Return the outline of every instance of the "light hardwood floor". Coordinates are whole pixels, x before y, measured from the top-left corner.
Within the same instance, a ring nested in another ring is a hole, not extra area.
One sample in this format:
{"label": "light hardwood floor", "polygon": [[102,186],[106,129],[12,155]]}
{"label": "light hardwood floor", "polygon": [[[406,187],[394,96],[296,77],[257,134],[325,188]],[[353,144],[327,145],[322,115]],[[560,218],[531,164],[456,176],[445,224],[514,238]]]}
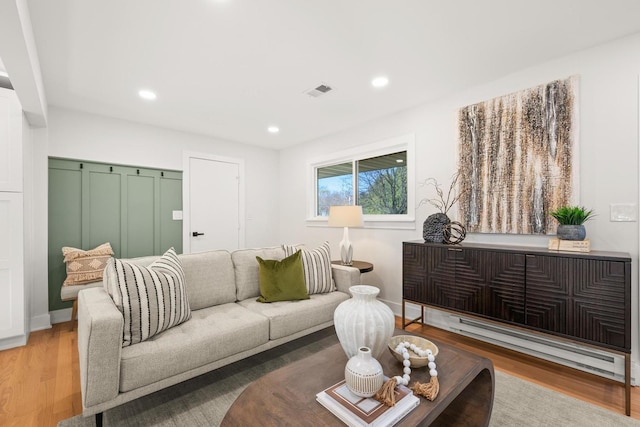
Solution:
{"label": "light hardwood floor", "polygon": [[[32,333],[26,346],[8,350],[0,351],[0,426],[35,426],[39,427],[56,426],[58,421],[82,413],[81,402],[76,330],[71,330],[68,322],[54,325],[51,329]],[[428,326],[410,325],[407,330],[437,341],[445,342],[490,358],[496,369],[614,411],[618,413],[624,413],[624,387],[618,383],[499,347]],[[632,387],[632,417],[640,420],[640,388]],[[396,323],[400,325],[399,318]]]}

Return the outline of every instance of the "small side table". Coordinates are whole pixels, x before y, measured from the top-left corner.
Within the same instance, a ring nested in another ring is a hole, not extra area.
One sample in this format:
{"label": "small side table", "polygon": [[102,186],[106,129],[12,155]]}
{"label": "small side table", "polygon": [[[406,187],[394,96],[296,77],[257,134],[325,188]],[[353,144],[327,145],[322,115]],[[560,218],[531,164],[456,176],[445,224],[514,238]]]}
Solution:
{"label": "small side table", "polygon": [[[353,262],[352,260],[352,264],[350,267],[358,268],[360,271],[360,273],[364,273],[373,271],[374,267],[373,264],[365,261],[358,261],[354,260]],[[332,264],[339,265],[343,265],[342,261],[337,260],[339,261],[332,261]]]}

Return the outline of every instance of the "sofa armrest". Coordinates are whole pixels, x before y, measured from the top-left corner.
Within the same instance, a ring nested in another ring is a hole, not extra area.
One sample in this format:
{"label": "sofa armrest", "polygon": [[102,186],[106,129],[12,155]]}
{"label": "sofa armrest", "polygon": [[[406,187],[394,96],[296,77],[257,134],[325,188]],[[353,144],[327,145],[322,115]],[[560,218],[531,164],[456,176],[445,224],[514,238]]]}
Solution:
{"label": "sofa armrest", "polygon": [[120,365],[124,322],[123,317],[104,288],[91,288],[80,291],[78,297],[78,343],[82,399],[83,409],[114,399],[119,393]]}
{"label": "sofa armrest", "polygon": [[350,267],[351,266],[336,265],[332,265],[332,275],[338,290],[351,295],[349,291],[349,287],[361,284],[360,279],[361,274],[358,268]]}

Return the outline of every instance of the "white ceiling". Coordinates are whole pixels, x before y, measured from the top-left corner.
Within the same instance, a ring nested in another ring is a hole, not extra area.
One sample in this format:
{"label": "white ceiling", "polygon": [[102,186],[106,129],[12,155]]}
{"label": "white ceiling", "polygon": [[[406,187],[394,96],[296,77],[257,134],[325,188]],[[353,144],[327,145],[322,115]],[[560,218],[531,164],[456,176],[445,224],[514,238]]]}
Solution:
{"label": "white ceiling", "polygon": [[[28,0],[35,38],[49,105],[90,112],[234,141],[279,149],[334,133],[510,73],[588,47],[640,31],[640,1],[636,0],[269,0],[106,0]],[[318,99],[303,93],[323,82],[335,89]],[[372,77],[385,73],[391,81],[387,88],[374,89],[370,84]],[[136,95],[140,88],[155,90],[157,101],[144,101]],[[270,125],[278,125],[282,131],[274,136],[265,130]]]}

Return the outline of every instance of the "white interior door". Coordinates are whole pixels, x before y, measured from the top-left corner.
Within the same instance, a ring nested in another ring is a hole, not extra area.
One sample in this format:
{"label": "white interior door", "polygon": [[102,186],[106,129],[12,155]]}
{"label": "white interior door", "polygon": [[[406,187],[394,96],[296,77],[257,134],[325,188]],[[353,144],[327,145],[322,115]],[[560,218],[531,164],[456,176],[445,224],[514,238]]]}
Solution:
{"label": "white interior door", "polygon": [[235,250],[243,246],[243,204],[241,187],[242,161],[210,156],[190,155],[186,160],[187,166],[185,170],[185,191],[183,227],[185,227],[184,248],[184,253],[192,253],[218,249]]}

